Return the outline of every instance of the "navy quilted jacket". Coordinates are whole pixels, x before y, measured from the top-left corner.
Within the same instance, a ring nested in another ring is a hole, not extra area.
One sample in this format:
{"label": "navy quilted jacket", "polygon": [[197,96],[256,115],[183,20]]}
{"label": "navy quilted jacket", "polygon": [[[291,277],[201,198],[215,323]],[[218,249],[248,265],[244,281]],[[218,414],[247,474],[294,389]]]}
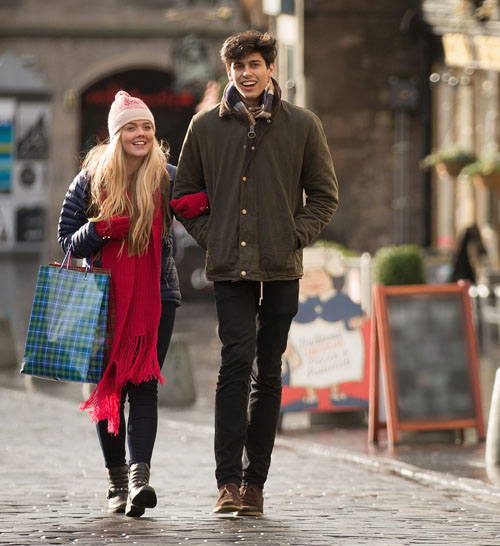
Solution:
{"label": "navy quilted jacket", "polygon": [[[87,212],[90,201],[90,184],[85,172],[81,171],[74,179],[67,192],[63,203],[58,226],[58,241],[65,253],[72,243],[72,257],[77,258],[88,258],[102,247],[105,240],[99,236],[95,228],[95,223],[88,221]],[[181,297],[178,276],[174,258],[174,243],[171,231],[162,243],[162,261],[160,285],[162,301],[171,301],[177,305],[181,305]],[[167,163],[167,169],[169,173],[172,188],[175,180],[176,167]],[[100,266],[99,261],[95,260],[94,265]]]}

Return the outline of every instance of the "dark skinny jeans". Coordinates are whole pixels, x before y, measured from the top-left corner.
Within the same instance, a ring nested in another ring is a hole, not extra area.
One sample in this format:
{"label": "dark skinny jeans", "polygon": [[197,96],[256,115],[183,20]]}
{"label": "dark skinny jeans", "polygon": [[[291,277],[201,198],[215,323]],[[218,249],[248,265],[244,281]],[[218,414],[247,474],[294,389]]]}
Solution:
{"label": "dark skinny jeans", "polygon": [[[99,440],[104,457],[106,467],[110,468],[126,464],[126,440],[128,441],[129,455],[129,464],[144,462],[150,465],[157,431],[158,411],[158,380],[152,380],[136,385],[129,382],[122,390],[120,414],[120,425],[118,435],[110,435],[107,430],[107,420],[99,421],[96,426]],[[174,303],[168,302],[162,302],[162,311],[158,331],[157,355],[160,366],[162,366],[166,355],[171,338],[175,320],[176,307]],[[128,423],[126,423],[124,407],[128,395],[129,411]]]}
{"label": "dark skinny jeans", "polygon": [[298,309],[298,280],[284,281],[269,281],[263,283],[263,301],[259,307],[260,282],[251,281],[227,282],[214,282],[214,291],[219,324],[219,336],[222,342],[221,362],[216,391],[215,414],[215,442],[216,476],[218,488],[227,483],[252,484],[263,487],[267,478],[275,438],[281,403],[281,357],[286,348],[288,334],[291,322]]}

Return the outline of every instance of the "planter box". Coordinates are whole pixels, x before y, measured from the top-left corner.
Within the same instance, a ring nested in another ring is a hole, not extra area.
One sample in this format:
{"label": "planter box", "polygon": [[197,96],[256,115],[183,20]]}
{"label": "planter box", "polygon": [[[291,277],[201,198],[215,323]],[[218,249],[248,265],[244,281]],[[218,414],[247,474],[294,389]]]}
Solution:
{"label": "planter box", "polygon": [[488,174],[477,174],[473,176],[473,182],[477,187],[487,189],[491,191],[500,190],[500,172],[495,172]]}
{"label": "planter box", "polygon": [[435,165],[436,172],[441,176],[442,174],[446,174],[453,177],[457,177],[465,166],[470,163],[470,161],[450,160],[441,161]]}

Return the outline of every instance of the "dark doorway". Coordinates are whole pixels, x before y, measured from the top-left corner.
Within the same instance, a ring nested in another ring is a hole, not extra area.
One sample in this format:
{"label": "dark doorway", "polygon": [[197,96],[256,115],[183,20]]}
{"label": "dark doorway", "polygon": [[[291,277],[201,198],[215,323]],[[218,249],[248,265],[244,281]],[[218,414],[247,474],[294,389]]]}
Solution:
{"label": "dark doorway", "polygon": [[123,90],[144,100],[153,113],[156,125],[156,134],[159,140],[165,140],[170,146],[170,160],[172,164],[177,164],[185,133],[195,109],[197,99],[192,91],[184,89],[180,90],[175,88],[175,80],[171,73],[158,70],[146,69],[138,69],[117,73],[109,76],[92,85],[82,93],[81,102],[81,129],[80,150],[84,155],[98,140],[103,142],[107,137],[107,116],[115,95],[119,90]]}

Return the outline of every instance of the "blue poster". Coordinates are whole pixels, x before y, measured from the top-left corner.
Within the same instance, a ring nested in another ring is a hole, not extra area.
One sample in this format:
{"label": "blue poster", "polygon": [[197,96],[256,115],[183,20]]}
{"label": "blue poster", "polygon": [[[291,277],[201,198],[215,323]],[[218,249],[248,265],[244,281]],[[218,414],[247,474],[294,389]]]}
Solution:
{"label": "blue poster", "polygon": [[10,193],[12,190],[13,154],[14,147],[13,143],[14,139],[13,120],[0,120],[0,193]]}

